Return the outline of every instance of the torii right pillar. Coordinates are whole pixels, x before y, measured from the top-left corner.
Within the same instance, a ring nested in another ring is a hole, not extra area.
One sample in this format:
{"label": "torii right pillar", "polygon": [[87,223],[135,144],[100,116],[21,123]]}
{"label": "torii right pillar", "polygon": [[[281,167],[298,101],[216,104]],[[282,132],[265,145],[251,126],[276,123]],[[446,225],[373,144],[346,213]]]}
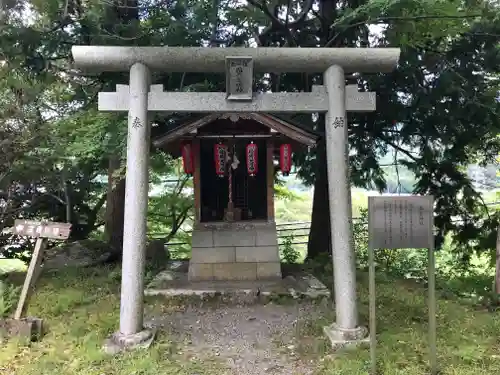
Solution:
{"label": "torii right pillar", "polygon": [[334,349],[349,345],[356,345],[365,341],[369,342],[367,328],[358,325],[358,318],[356,288],[355,252],[353,244],[351,190],[349,172],[349,158],[348,135],[345,100],[345,84],[344,69],[338,65],[332,65],[324,73],[324,84],[328,98],[328,110],[325,117],[326,152],[327,164],[328,188],[330,212],[335,303],[336,320],[333,324],[324,327],[324,331],[330,340]]}

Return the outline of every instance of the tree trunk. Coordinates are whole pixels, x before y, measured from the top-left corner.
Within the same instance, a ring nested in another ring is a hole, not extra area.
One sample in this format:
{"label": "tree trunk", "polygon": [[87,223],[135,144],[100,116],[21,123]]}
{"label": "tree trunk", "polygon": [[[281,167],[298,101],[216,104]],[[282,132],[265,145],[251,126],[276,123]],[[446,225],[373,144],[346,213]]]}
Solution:
{"label": "tree trunk", "polygon": [[[325,137],[318,143],[316,150],[316,174],[315,179],[311,225],[308,243],[308,252],[307,259],[312,259],[321,254],[325,253],[331,256],[332,254],[331,242],[330,209],[328,190],[327,163]],[[320,0],[319,6],[322,22],[320,29],[320,42],[322,46],[327,44],[332,33],[331,26],[336,17],[336,1]],[[319,131],[325,132],[325,118],[324,114],[319,117]]]}
{"label": "tree trunk", "polygon": [[327,173],[326,158],[326,150],[324,141],[323,140],[318,143],[316,150],[316,174],[314,190],[312,216],[308,244],[308,252],[307,259],[313,259],[322,253],[331,254],[331,244],[330,221]]}
{"label": "tree trunk", "polygon": [[[121,164],[120,158],[117,154],[112,154],[109,159],[108,174],[108,191],[106,204],[105,233],[108,244],[114,248],[120,255],[122,252],[123,244],[124,222],[125,194],[125,178],[115,175]],[[132,38],[138,35],[137,29],[139,17],[137,0],[113,0],[112,5],[107,7],[106,20],[104,27],[107,31],[121,37]]]}
{"label": "tree trunk", "polygon": [[106,205],[106,213],[105,234],[108,244],[121,253],[123,244],[124,222],[125,190],[125,179],[115,174],[120,167],[120,158],[116,156],[112,156],[109,161],[108,174],[108,189]]}

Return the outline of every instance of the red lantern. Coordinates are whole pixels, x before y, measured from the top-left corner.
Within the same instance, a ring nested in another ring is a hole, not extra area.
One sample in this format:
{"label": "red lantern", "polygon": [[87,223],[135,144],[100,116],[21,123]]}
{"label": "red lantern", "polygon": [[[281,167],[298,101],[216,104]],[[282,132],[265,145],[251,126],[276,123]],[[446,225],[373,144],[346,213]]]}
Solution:
{"label": "red lantern", "polygon": [[214,149],[215,165],[215,170],[216,174],[220,177],[223,177],[225,173],[226,169],[227,153],[227,146],[223,144],[219,143],[217,144],[216,144]]}
{"label": "red lantern", "polygon": [[192,148],[192,144],[189,142],[184,142],[181,147],[184,171],[187,175],[192,175],[194,170],[194,161]]}
{"label": "red lantern", "polygon": [[280,168],[284,176],[288,176],[291,170],[291,162],[292,154],[291,145],[289,144],[282,144],[280,147]]}
{"label": "red lantern", "polygon": [[258,150],[257,145],[252,142],[246,146],[246,157],[247,171],[250,176],[254,176],[257,174],[258,170]]}

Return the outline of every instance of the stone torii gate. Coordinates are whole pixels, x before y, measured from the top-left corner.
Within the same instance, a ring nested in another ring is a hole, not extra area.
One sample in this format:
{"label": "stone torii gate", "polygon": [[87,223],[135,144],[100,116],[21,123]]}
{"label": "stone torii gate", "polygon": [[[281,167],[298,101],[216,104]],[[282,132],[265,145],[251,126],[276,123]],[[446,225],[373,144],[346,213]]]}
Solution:
{"label": "stone torii gate", "polygon": [[[392,48],[238,48],[73,46],[72,52],[76,67],[87,72],[130,71],[130,85],[117,85],[116,92],[99,92],[99,111],[128,111],[128,125],[125,208],[120,319],[119,331],[112,336],[110,341],[120,348],[136,346],[152,339],[152,333],[143,327],[143,302],[146,235],[146,213],[148,197],[148,169],[150,140],[149,111],[184,112],[264,112],[268,113],[293,112],[326,113],[325,127],[334,277],[336,321],[324,331],[335,346],[358,342],[366,338],[367,329],[359,326],[356,297],[355,260],[352,237],[352,220],[348,160],[348,135],[346,111],[375,111],[375,93],[358,91],[356,85],[346,87],[344,74],[354,72],[376,73],[393,71],[398,61],[400,50]],[[226,72],[227,93],[200,92],[164,92],[162,85],[150,85],[151,71],[217,73]],[[294,72],[324,73],[323,86],[313,86],[312,92],[292,93],[252,93],[253,71],[269,73]]]}

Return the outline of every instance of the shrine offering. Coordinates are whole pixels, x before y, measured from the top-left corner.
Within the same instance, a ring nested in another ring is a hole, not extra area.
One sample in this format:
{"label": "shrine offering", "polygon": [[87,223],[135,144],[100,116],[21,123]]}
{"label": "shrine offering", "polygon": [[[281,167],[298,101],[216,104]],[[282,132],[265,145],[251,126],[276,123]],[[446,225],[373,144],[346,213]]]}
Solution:
{"label": "shrine offering", "polygon": [[183,163],[184,172],[189,176],[193,174],[194,168],[194,162],[192,144],[189,142],[184,142],[181,147]]}
{"label": "shrine offering", "polygon": [[246,146],[246,157],[247,171],[249,175],[253,177],[257,174],[258,170],[258,149],[256,144],[252,142]]}
{"label": "shrine offering", "polygon": [[214,150],[215,164],[215,170],[216,174],[220,177],[223,177],[226,171],[227,151],[227,146],[221,143],[217,143],[215,146]]}
{"label": "shrine offering", "polygon": [[291,162],[292,156],[291,145],[289,144],[282,144],[280,147],[280,168],[284,176],[288,176],[291,170],[292,160]]}

